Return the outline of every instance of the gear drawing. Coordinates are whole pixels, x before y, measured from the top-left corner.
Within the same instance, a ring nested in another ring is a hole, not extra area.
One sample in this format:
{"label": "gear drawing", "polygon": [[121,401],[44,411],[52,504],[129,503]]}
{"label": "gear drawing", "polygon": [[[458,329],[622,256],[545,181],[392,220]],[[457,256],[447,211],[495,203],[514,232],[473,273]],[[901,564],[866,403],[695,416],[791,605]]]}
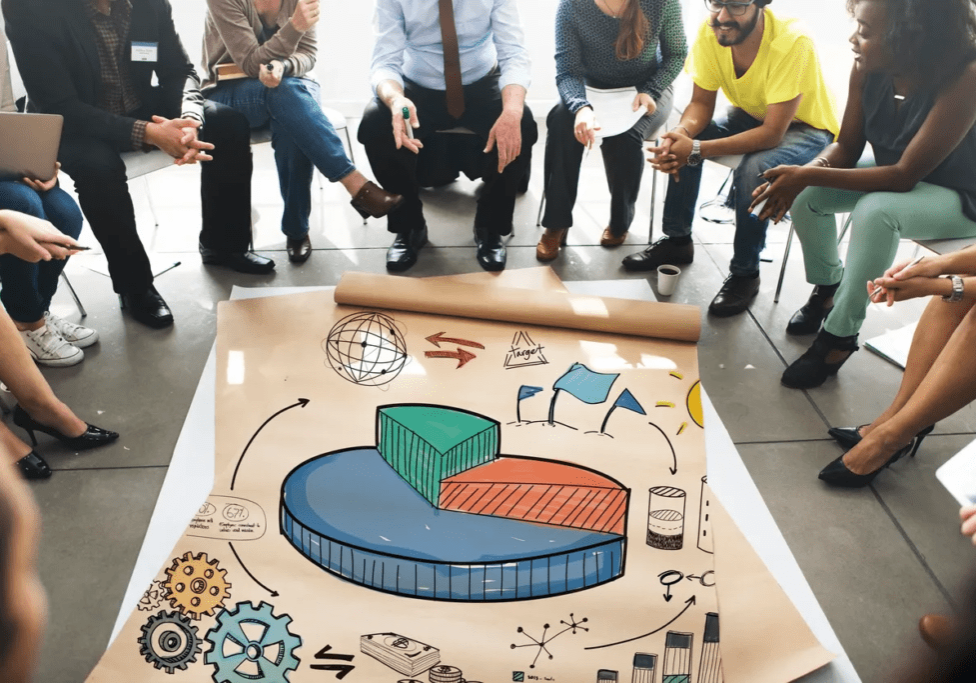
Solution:
{"label": "gear drawing", "polygon": [[232,610],[225,610],[217,616],[217,625],[208,631],[205,638],[213,647],[204,656],[205,663],[217,667],[213,677],[214,683],[287,683],[289,672],[296,670],[301,660],[293,653],[302,643],[301,637],[290,632],[288,627],[292,620],[288,615],[274,616],[271,605],[263,602],[256,608],[249,602],[241,602]]}
{"label": "gear drawing", "polygon": [[148,663],[152,663],[155,669],[165,669],[167,674],[174,674],[177,669],[186,670],[188,665],[196,661],[196,657],[201,651],[201,643],[197,629],[188,618],[181,615],[177,612],[168,612],[162,610],[156,615],[150,617],[146,624],[142,626],[142,636],[138,638],[140,653]]}
{"label": "gear drawing", "polygon": [[195,556],[188,551],[183,557],[174,559],[171,567],[165,570],[167,576],[162,585],[167,590],[163,597],[170,602],[172,607],[196,620],[200,619],[203,614],[213,616],[217,608],[223,607],[225,600],[230,597],[229,590],[231,584],[226,581],[226,570],[219,568],[217,559],[210,561],[206,554],[202,552]]}
{"label": "gear drawing", "polygon": [[165,591],[161,581],[154,580],[145,592],[137,605],[139,611],[151,612],[160,608]]}

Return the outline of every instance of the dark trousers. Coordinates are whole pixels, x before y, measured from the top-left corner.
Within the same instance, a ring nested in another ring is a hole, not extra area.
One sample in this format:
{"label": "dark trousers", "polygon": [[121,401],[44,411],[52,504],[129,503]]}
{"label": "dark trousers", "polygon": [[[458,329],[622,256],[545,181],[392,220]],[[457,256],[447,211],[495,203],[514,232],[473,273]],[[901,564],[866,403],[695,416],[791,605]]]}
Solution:
{"label": "dark trousers", "polygon": [[[91,137],[63,137],[59,157],[64,171],[73,179],[81,208],[105,254],[115,292],[139,293],[148,288],[153,281],[149,258],[138,236],[133,205],[127,182],[126,168],[118,150],[103,140]],[[214,144],[213,161],[203,163],[201,175],[202,223],[200,246],[229,252],[246,251],[250,242],[250,182],[252,166],[249,127],[246,117],[230,108],[207,101],[205,108],[205,121],[200,138]],[[151,120],[152,110],[136,112],[138,119]]]}
{"label": "dark trousers", "polygon": [[[390,109],[375,97],[365,110],[358,132],[358,139],[364,146],[377,181],[387,191],[403,195],[405,203],[388,215],[388,231],[402,233],[421,228],[425,224],[417,172],[418,163],[424,163],[425,148],[418,155],[404,148],[396,149],[392,129]],[[423,142],[438,131],[459,126],[470,129],[481,139],[483,149],[487,144],[489,133],[502,111],[502,100],[496,72],[464,88],[465,110],[460,119],[455,119],[447,113],[444,91],[427,89],[405,79],[405,94],[416,106],[421,126],[414,131],[414,136]],[[521,122],[521,154],[499,174],[497,147],[483,156],[483,171],[481,175],[485,185],[478,201],[474,228],[505,236],[511,233],[516,194],[530,164],[530,149],[538,137],[538,130],[530,110],[526,105]]]}
{"label": "dark trousers", "polygon": [[[672,108],[672,91],[669,86],[658,100],[655,114],[642,116],[631,129],[618,135],[603,138],[600,146],[611,196],[610,229],[615,236],[623,235],[628,231],[635,214],[635,206],[645,165],[644,142],[664,124]],[[546,204],[542,222],[544,227],[557,229],[573,226],[572,214],[577,196],[581,163],[586,149],[575,137],[575,116],[561,100],[548,114],[544,172]]]}

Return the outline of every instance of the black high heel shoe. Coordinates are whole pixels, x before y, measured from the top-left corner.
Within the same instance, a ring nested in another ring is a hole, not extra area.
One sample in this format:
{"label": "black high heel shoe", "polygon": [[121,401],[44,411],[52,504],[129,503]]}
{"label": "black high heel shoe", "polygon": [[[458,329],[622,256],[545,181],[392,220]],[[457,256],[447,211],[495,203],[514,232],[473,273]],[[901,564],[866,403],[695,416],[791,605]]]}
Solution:
{"label": "black high heel shoe", "polygon": [[884,469],[889,467],[907,454],[914,456],[920,444],[921,438],[913,438],[907,445],[899,449],[879,468],[866,474],[857,474],[848,469],[843,460],[843,454],[829,464],[819,473],[818,477],[830,485],[851,488],[857,488],[867,486]]}
{"label": "black high heel shoe", "polygon": [[[862,437],[860,433],[860,429],[868,425],[861,425],[856,427],[833,427],[828,430],[829,435],[833,437],[838,443],[846,449],[849,449],[861,441]],[[919,446],[923,438],[934,430],[934,424],[919,431],[916,436]]]}
{"label": "black high heel shoe", "polygon": [[16,464],[26,480],[33,480],[50,478],[53,472],[45,460],[38,454],[32,450],[29,454],[18,460]]}
{"label": "black high heel shoe", "polygon": [[32,441],[32,445],[36,446],[37,442],[34,432],[38,431],[52,436],[70,448],[77,450],[86,450],[107,444],[117,439],[120,435],[113,431],[106,430],[90,424],[86,423],[87,427],[84,433],[76,437],[70,437],[66,436],[56,429],[39,423],[30,416],[18,403],[14,408],[13,417],[14,423],[26,431]]}

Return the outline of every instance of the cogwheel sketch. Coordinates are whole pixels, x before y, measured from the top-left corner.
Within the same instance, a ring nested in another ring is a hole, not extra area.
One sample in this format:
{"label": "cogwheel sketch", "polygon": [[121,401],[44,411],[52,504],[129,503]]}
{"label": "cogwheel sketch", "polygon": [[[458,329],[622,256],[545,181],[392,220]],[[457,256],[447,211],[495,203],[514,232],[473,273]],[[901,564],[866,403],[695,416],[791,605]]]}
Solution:
{"label": "cogwheel sketch", "polygon": [[330,365],[341,378],[358,385],[376,387],[387,384],[397,377],[406,364],[408,357],[404,336],[393,319],[385,314],[366,311],[347,316],[335,324],[322,344]]}
{"label": "cogwheel sketch", "polygon": [[529,668],[535,668],[537,662],[543,651],[548,655],[548,659],[553,660],[553,655],[548,649],[547,645],[561,635],[570,631],[575,635],[579,629],[588,632],[590,629],[581,625],[588,622],[588,618],[584,618],[578,621],[574,617],[573,613],[570,613],[569,621],[561,620],[560,624],[566,627],[549,635],[550,624],[544,624],[543,628],[542,635],[537,639],[525,632],[522,626],[518,627],[517,632],[528,638],[532,642],[519,645],[515,644],[511,644],[511,649],[526,647],[533,647],[537,648],[536,655],[532,663]]}
{"label": "cogwheel sketch", "polygon": [[153,664],[155,669],[165,669],[167,674],[174,674],[177,669],[186,670],[189,664],[197,661],[196,657],[201,651],[201,644],[197,628],[193,626],[189,618],[181,615],[177,612],[168,612],[162,610],[156,615],[150,617],[146,624],[141,627],[142,636],[137,639],[140,646],[140,654],[145,657],[146,662]]}
{"label": "cogwheel sketch", "polygon": [[262,601],[256,609],[251,602],[237,603],[233,610],[225,610],[218,615],[216,624],[204,637],[213,647],[204,656],[205,663],[216,667],[213,677],[214,683],[286,683],[289,679],[289,673],[297,669],[300,660],[293,652],[303,644],[301,637],[290,632],[289,627],[292,620],[289,615],[275,616],[271,605]]}
{"label": "cogwheel sketch", "polygon": [[167,577],[162,584],[166,591],[163,597],[170,602],[172,607],[196,620],[200,619],[203,614],[213,616],[217,608],[223,607],[225,600],[230,597],[231,584],[226,581],[226,570],[219,568],[217,559],[211,560],[202,552],[194,556],[190,551],[179,558],[174,559],[171,567],[165,570]]}
{"label": "cogwheel sketch", "polygon": [[161,581],[153,580],[148,588],[144,593],[137,605],[139,611],[151,612],[160,608],[165,590]]}

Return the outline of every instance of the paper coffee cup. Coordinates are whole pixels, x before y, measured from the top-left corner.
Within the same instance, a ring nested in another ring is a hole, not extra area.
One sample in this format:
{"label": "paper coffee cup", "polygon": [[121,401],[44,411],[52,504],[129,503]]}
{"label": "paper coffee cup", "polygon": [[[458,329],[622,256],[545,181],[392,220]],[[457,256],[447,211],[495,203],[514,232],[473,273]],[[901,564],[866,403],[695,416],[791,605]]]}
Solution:
{"label": "paper coffee cup", "polygon": [[657,285],[658,293],[663,296],[671,296],[673,293],[681,272],[680,268],[673,265],[665,264],[657,267]]}

